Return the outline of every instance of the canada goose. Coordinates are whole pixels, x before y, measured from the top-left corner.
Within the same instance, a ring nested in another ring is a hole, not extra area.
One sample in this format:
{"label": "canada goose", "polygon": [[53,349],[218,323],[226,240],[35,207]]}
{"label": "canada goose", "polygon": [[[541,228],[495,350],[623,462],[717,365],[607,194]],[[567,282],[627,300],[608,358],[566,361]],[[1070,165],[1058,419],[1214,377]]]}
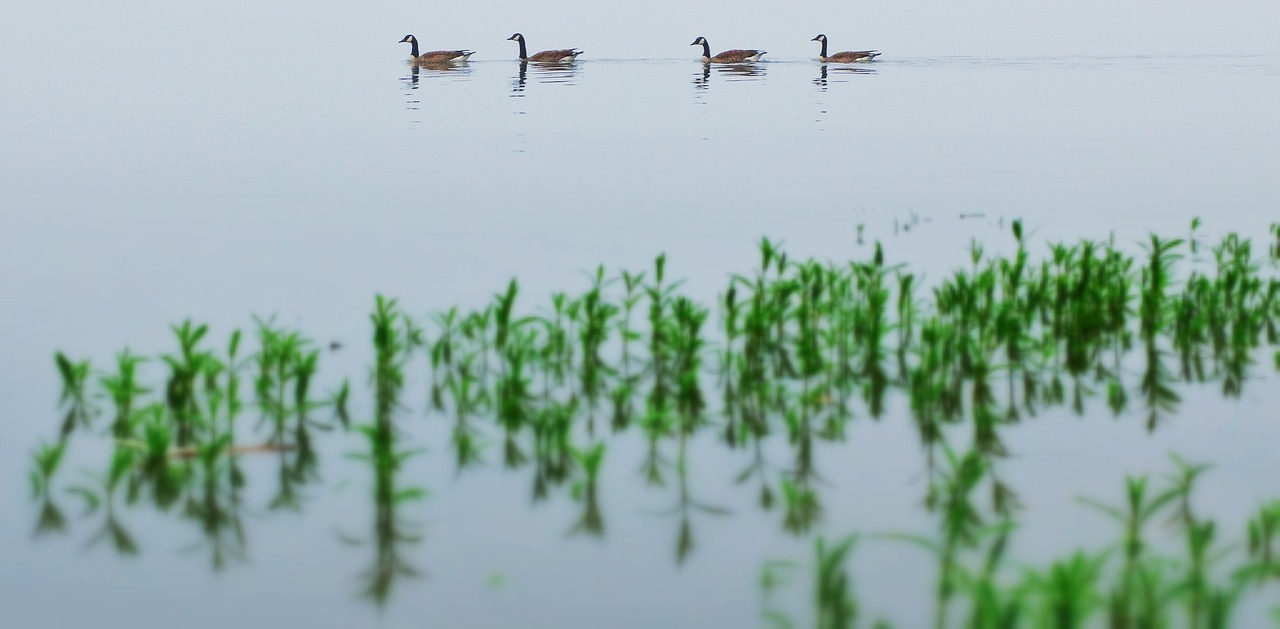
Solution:
{"label": "canada goose", "polygon": [[739,63],[759,61],[760,57],[766,53],[766,51],[756,50],[747,50],[737,49],[724,51],[711,57],[709,44],[705,37],[700,36],[693,42],[689,45],[701,45],[703,48],[703,54],[701,60],[705,63]]}
{"label": "canada goose", "polygon": [[417,38],[410,34],[404,37],[399,43],[411,43],[411,50],[410,63],[424,66],[463,62],[467,61],[469,56],[475,53],[469,50],[437,51],[430,51],[420,54]]}
{"label": "canada goose", "polygon": [[574,61],[578,55],[583,54],[583,51],[576,48],[556,50],[548,50],[539,52],[531,56],[527,55],[526,43],[524,36],[520,33],[514,33],[507,41],[517,41],[519,45],[519,59],[523,61],[540,62],[561,62]]}
{"label": "canada goose", "polygon": [[825,63],[829,62],[836,63],[869,62],[882,53],[874,50],[862,51],[848,51],[838,52],[828,56],[827,51],[828,42],[827,37],[823,34],[819,34],[810,41],[817,41],[821,43],[821,49],[819,60]]}

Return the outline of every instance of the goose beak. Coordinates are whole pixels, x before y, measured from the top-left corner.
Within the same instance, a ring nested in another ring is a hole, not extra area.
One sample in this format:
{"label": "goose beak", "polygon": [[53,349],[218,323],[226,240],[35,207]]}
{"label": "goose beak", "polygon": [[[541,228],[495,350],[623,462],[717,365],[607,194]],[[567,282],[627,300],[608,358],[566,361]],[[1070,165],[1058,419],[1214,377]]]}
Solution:
{"label": "goose beak", "polygon": [[403,43],[408,42],[412,39],[411,38],[410,36],[406,36],[397,43]]}
{"label": "goose beak", "polygon": [[695,41],[690,44],[691,46],[695,45],[697,45],[700,43],[697,41]]}

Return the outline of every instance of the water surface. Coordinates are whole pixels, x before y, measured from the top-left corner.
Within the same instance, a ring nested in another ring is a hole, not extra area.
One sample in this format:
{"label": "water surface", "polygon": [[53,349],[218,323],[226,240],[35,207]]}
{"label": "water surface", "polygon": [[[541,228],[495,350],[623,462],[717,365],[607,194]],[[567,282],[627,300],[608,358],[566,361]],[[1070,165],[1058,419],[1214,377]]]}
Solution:
{"label": "water surface", "polygon": [[[0,601],[21,626],[128,626],[163,619],[188,625],[414,626],[429,618],[456,627],[496,627],[527,619],[559,627],[750,626],[758,616],[757,576],[763,559],[808,559],[809,541],[782,534],[775,515],[755,511],[755,489],[731,484],[744,461],[706,436],[692,442],[694,492],[735,515],[696,517],[697,547],[685,565],[675,565],[674,490],[649,488],[638,474],[644,443],[624,441],[610,450],[601,501],[609,526],[604,540],[566,538],[579,506],[565,495],[534,505],[527,477],[492,466],[458,477],[441,446],[447,427],[424,419],[411,434],[432,450],[403,473],[429,486],[433,497],[409,510],[424,526],[425,541],[407,552],[426,577],[408,581],[381,611],[357,597],[372,550],[337,540],[369,536],[368,477],[343,459],[360,441],[335,437],[323,447],[324,469],[300,514],[271,513],[273,459],[246,457],[248,561],[212,574],[197,528],[142,508],[127,513],[143,555],[124,560],[101,546],[84,550],[98,524],[74,519],[68,537],[33,540],[26,474],[30,450],[56,433],[58,384],[51,357],[59,349],[105,366],[120,347],[153,355],[170,349],[168,324],[190,317],[212,324],[218,344],[253,314],[273,314],[324,343],[341,339],[348,349],[324,356],[323,389],[347,377],[362,385],[370,360],[366,314],[376,291],[396,296],[419,317],[455,304],[478,307],[517,274],[532,308],[555,290],[581,289],[588,268],[645,269],[661,251],[689,294],[710,301],[731,273],[753,268],[761,235],[784,241],[792,255],[844,260],[867,257],[878,238],[892,257],[936,278],[965,262],[972,238],[1007,251],[1009,221],[1021,217],[1038,244],[1084,237],[1137,244],[1149,231],[1177,237],[1199,216],[1211,238],[1233,230],[1260,239],[1280,207],[1280,50],[1261,35],[1267,10],[1239,3],[1208,15],[1189,7],[1124,41],[1095,34],[1083,50],[1069,43],[1115,10],[1029,12],[997,3],[970,16],[926,4],[873,8],[854,35],[837,35],[817,4],[795,16],[762,2],[746,8],[733,35],[671,25],[658,11],[606,8],[599,16],[561,6],[577,33],[547,16],[533,26],[492,22],[498,10],[406,24],[406,10],[355,14],[351,7],[232,5],[195,9],[145,2],[122,12],[98,7],[24,8],[0,49],[14,64],[0,103],[0,283],[6,298],[0,317],[0,413],[7,429],[0,441],[0,522]],[[1033,562],[1111,538],[1107,522],[1074,503],[1076,495],[1117,497],[1124,473],[1163,472],[1168,451],[1222,464],[1206,479],[1202,505],[1234,532],[1261,499],[1275,498],[1275,377],[1261,371],[1240,402],[1225,407],[1211,387],[1189,391],[1176,420],[1149,436],[1140,424],[1056,412],[1007,434],[1010,474],[1028,502],[1019,552]],[[901,402],[882,421],[856,423],[846,443],[823,445],[824,532],[928,530],[922,462]],[[890,545],[865,545],[854,563],[869,612],[914,627],[927,620],[929,557]],[[426,46],[480,48],[469,65],[444,71],[405,66],[403,32],[415,32]],[[501,39],[523,28],[533,49],[577,45],[588,52],[572,66],[521,66]],[[741,67],[704,67],[684,44],[702,33],[718,48],[765,46],[767,62]],[[818,64],[806,40],[824,28],[835,49],[879,47],[882,61],[854,68]],[[66,478],[102,468],[106,449],[84,443],[65,464]],[[1225,26],[1191,55],[1172,44],[1208,19]],[[409,421],[421,420],[426,393],[422,374],[406,393]],[[620,20],[636,30],[632,38],[613,37],[603,23]],[[1040,26],[979,31],[979,23],[1010,26],[1027,16]],[[973,37],[944,36],[959,21]]]}

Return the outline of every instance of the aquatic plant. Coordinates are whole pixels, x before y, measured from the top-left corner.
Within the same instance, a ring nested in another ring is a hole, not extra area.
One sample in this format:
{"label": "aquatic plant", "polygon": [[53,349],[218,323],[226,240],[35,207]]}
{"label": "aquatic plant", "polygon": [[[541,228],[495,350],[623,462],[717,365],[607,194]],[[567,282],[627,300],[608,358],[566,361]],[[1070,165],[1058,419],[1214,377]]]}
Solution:
{"label": "aquatic plant", "polygon": [[415,526],[400,515],[399,509],[403,504],[424,499],[429,494],[423,486],[402,484],[399,476],[405,461],[424,452],[422,448],[405,448],[400,442],[396,421],[404,379],[404,368],[420,341],[418,329],[398,307],[396,300],[377,295],[371,319],[373,330],[372,338],[375,356],[372,378],[374,413],[372,422],[355,426],[356,430],[366,438],[368,452],[347,455],[351,459],[364,462],[371,468],[373,479],[374,522],[372,540],[375,558],[373,564],[363,575],[368,580],[362,594],[379,605],[385,604],[399,576],[417,576],[420,572],[404,557],[402,545],[419,543],[421,536],[414,531]]}
{"label": "aquatic plant", "polygon": [[131,354],[127,349],[116,355],[117,373],[101,377],[101,384],[111,399],[115,409],[115,418],[112,424],[112,433],[116,439],[126,439],[131,437],[131,426],[135,404],[138,397],[151,392],[141,385],[138,379],[138,366],[145,362],[145,358]]}
{"label": "aquatic plant", "polygon": [[[71,489],[92,507],[105,503],[107,520],[98,535],[127,555],[139,549],[116,512],[145,502],[198,529],[216,571],[246,557],[246,478],[238,458],[255,451],[271,457],[278,485],[265,510],[300,511],[314,498],[305,488],[319,479],[319,440],[360,434],[360,449],[349,457],[368,468],[372,482],[374,558],[363,584],[365,595],[383,605],[400,576],[417,574],[406,548],[422,538],[404,506],[427,497],[425,482],[406,471],[407,462],[430,445],[451,452],[455,471],[499,464],[528,482],[532,500],[552,506],[567,495],[577,506],[569,534],[603,538],[606,466],[630,465],[625,439],[639,440],[638,472],[645,491],[660,495],[676,525],[673,559],[680,565],[693,557],[702,516],[730,513],[700,498],[697,449],[717,439],[738,462],[733,480],[752,490],[755,506],[789,536],[820,539],[833,523],[824,484],[836,483],[818,452],[837,449],[862,421],[909,421],[918,439],[927,485],[923,501],[938,523],[928,534],[892,533],[859,538],[905,541],[928,550],[938,566],[932,594],[935,627],[1083,626],[1104,620],[1113,626],[1217,626],[1228,622],[1238,600],[1276,580],[1280,511],[1269,502],[1249,521],[1247,557],[1235,565],[1217,521],[1193,512],[1190,495],[1205,467],[1182,462],[1165,486],[1142,476],[1127,477],[1120,502],[1083,501],[1118,525],[1118,542],[1105,548],[1077,550],[1035,567],[1005,556],[1024,505],[1005,465],[1007,428],[1056,408],[1084,417],[1098,409],[1122,419],[1140,412],[1146,430],[1159,430],[1192,387],[1213,387],[1229,400],[1245,395],[1264,350],[1280,342],[1280,279],[1247,239],[1231,234],[1211,243],[1195,222],[1184,239],[1152,236],[1137,248],[1108,239],[1044,244],[1044,255],[1016,220],[1008,256],[974,240],[962,266],[932,282],[893,258],[880,241],[856,260],[832,261],[791,257],[777,241],[761,238],[757,268],[730,276],[712,301],[702,301],[669,276],[665,254],[641,271],[592,269],[584,286],[532,304],[516,279],[475,310],[453,307],[428,315],[429,329],[390,298],[376,295],[370,316],[372,357],[364,396],[358,379],[322,372],[322,350],[304,333],[255,316],[250,335],[233,330],[224,346],[210,340],[210,327],[187,320],[171,327],[178,348],[158,356],[121,351],[112,372],[94,376],[89,364],[54,355],[62,381],[60,441],[42,445],[33,460],[32,487],[40,506],[37,532],[69,529],[54,498],[55,472],[74,431],[90,439],[96,397],[110,400],[113,455],[106,477]],[[813,580],[818,627],[857,625],[857,601],[847,569],[853,541],[817,544]],[[411,442],[404,410],[418,405],[441,424],[439,444]],[[1172,556],[1156,543],[1153,522],[1176,515],[1181,553]],[[786,626],[787,616],[767,605],[768,620]],[[413,377],[423,365],[430,371],[420,392]],[[336,423],[315,418],[321,406],[330,406]],[[238,421],[247,411],[260,417],[256,427]]]}
{"label": "aquatic plant", "polygon": [[30,473],[30,479],[33,497],[40,502],[39,513],[36,528],[36,535],[51,532],[60,532],[66,529],[66,520],[61,509],[54,500],[51,489],[53,478],[60,466],[68,443],[65,439],[53,444],[42,444],[33,454],[34,467]]}
{"label": "aquatic plant", "polygon": [[819,629],[847,629],[854,626],[858,615],[858,604],[852,593],[852,585],[845,566],[846,559],[857,540],[857,536],[849,536],[829,547],[820,535],[815,542],[815,603],[817,611],[815,626]]}
{"label": "aquatic plant", "polygon": [[[1264,505],[1248,527],[1250,546],[1244,554],[1234,546],[1215,548],[1216,527],[1213,521],[1197,518],[1189,505],[1195,482],[1208,466],[1190,464],[1174,456],[1175,470],[1165,488],[1152,496],[1147,476],[1126,479],[1126,506],[1120,509],[1088,498],[1082,502],[1121,523],[1121,538],[1115,545],[1093,550],[1078,549],[1039,568],[1028,566],[1008,571],[1003,557],[1016,523],[1008,519],[994,526],[971,528],[973,542],[991,540],[985,553],[974,553],[980,543],[954,543],[958,523],[977,524],[965,514],[973,505],[957,503],[942,513],[943,530],[940,536],[916,536],[899,533],[875,535],[873,539],[911,542],[939,556],[939,586],[935,625],[979,628],[1028,626],[1066,628],[1098,626],[1100,621],[1110,627],[1231,627],[1232,612],[1250,586],[1258,588],[1280,576],[1273,559],[1263,547],[1275,532],[1268,523],[1275,519],[1276,504]],[[842,566],[853,537],[831,550],[825,550],[820,536],[811,587],[818,606],[815,627],[849,627],[856,621],[856,596]],[[1147,524],[1164,515],[1178,522],[1184,541],[1180,555],[1164,555],[1151,544]],[[788,615],[766,604],[764,616],[779,626],[795,626]],[[765,566],[769,580],[765,595],[777,587],[772,563]],[[1238,561],[1234,569],[1222,570],[1218,567],[1232,557]],[[959,466],[975,458],[958,457]]]}
{"label": "aquatic plant", "polygon": [[90,361],[74,362],[61,352],[56,352],[55,362],[62,380],[62,391],[60,397],[60,404],[66,411],[62,423],[61,434],[63,438],[67,437],[79,426],[88,429],[90,421],[96,410],[89,401],[86,389],[90,372]]}
{"label": "aquatic plant", "polygon": [[583,502],[583,511],[574,527],[570,530],[570,534],[583,533],[598,537],[604,535],[604,522],[599,503],[599,476],[607,445],[602,442],[594,444],[590,449],[582,450],[571,447],[571,453],[578,467],[583,471],[584,477],[573,486],[572,492],[575,498]]}

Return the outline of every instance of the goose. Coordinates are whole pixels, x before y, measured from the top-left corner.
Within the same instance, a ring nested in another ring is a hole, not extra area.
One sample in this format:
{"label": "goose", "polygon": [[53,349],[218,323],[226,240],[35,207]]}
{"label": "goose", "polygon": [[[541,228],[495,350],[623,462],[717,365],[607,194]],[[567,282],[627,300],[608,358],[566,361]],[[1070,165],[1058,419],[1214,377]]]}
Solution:
{"label": "goose", "polygon": [[436,51],[428,51],[419,55],[419,47],[417,39],[411,34],[404,37],[399,43],[411,43],[410,63],[417,65],[436,65],[461,62],[465,62],[475,52],[470,50]]}
{"label": "goose", "polygon": [[821,49],[819,60],[824,63],[830,62],[835,63],[869,62],[882,53],[874,50],[862,51],[848,51],[838,52],[828,56],[827,51],[828,42],[827,37],[823,34],[819,34],[810,41],[817,41],[821,43]]}
{"label": "goose", "polygon": [[766,51],[758,50],[747,50],[737,49],[724,51],[714,56],[711,56],[709,44],[705,37],[700,36],[693,42],[689,45],[701,45],[703,48],[703,54],[701,60],[705,63],[739,63],[759,61]]}
{"label": "goose", "polygon": [[510,41],[517,41],[519,45],[519,58],[521,61],[542,62],[570,62],[576,60],[577,56],[583,54],[583,51],[576,48],[555,50],[548,50],[539,52],[531,56],[527,55],[526,42],[522,34],[517,32],[507,39]]}

